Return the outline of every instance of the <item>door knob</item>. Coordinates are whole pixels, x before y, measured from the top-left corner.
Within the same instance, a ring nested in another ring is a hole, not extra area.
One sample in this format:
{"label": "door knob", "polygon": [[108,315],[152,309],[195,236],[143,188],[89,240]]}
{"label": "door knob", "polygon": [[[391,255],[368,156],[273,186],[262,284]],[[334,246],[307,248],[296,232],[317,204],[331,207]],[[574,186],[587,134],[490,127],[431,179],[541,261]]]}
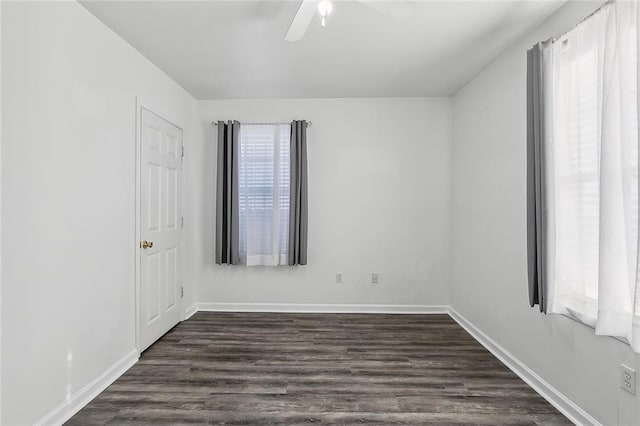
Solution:
{"label": "door knob", "polygon": [[146,241],[142,241],[140,245],[142,249],[152,248],[153,246],[153,242],[144,240]]}

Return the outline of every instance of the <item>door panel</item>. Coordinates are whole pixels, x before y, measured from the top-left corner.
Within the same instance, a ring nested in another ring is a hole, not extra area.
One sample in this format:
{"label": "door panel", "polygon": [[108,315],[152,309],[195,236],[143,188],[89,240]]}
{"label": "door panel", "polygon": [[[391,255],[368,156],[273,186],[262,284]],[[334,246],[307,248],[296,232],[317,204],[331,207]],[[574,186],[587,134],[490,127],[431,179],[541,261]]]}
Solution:
{"label": "door panel", "polygon": [[140,319],[140,338],[141,350],[145,349],[180,321],[181,254],[181,226],[180,215],[181,211],[182,133],[180,129],[154,113],[142,108],[141,113],[141,157],[140,218],[141,240],[153,243],[150,247],[140,248],[141,282]]}
{"label": "door panel", "polygon": [[166,221],[165,225],[166,229],[177,229],[178,225],[178,180],[179,170],[168,167],[165,171],[166,181],[166,213],[165,215]]}
{"label": "door panel", "polygon": [[174,288],[178,287],[177,276],[177,252],[176,248],[172,248],[165,251],[166,257],[165,261],[166,269],[166,279],[165,283],[166,301],[166,309],[172,308],[177,302],[177,294]]}
{"label": "door panel", "polygon": [[[160,313],[160,287],[153,285],[145,286],[146,290],[147,304],[146,302],[147,310],[146,320],[143,324],[149,325],[159,317]],[[143,275],[146,275],[147,281],[153,283],[161,281],[161,254],[157,251],[154,253],[147,253],[145,257],[146,265],[143,269]]]}
{"label": "door panel", "polygon": [[147,163],[146,165],[148,172],[148,191],[147,226],[146,228],[147,232],[160,231],[160,218],[161,214],[160,207],[161,192],[160,177],[162,173],[162,166],[157,164]]}

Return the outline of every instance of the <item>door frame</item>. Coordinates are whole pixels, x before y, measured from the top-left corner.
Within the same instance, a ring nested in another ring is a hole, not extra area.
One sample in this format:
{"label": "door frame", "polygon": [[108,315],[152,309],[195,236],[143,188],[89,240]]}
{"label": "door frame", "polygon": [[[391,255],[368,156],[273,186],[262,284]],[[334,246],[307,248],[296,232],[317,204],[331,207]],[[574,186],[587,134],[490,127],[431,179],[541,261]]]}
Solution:
{"label": "door frame", "polygon": [[[178,120],[176,116],[167,113],[165,109],[159,107],[159,103],[141,96],[136,96],[135,117],[136,128],[135,143],[135,230],[134,234],[135,260],[135,291],[135,310],[134,314],[135,320],[135,348],[139,356],[141,353],[141,344],[140,340],[141,332],[141,251],[140,245],[141,237],[141,197],[142,143],[142,110],[145,109],[167,121],[174,126],[180,129],[182,133],[182,146],[184,146],[185,136],[183,120]],[[180,218],[184,217],[184,162],[182,162],[181,172],[181,185]],[[184,288],[184,256],[182,255],[180,261],[182,276],[180,277],[181,285]],[[179,297],[180,320],[184,320],[183,297]],[[180,242],[181,252],[184,254],[184,227],[182,227]]]}

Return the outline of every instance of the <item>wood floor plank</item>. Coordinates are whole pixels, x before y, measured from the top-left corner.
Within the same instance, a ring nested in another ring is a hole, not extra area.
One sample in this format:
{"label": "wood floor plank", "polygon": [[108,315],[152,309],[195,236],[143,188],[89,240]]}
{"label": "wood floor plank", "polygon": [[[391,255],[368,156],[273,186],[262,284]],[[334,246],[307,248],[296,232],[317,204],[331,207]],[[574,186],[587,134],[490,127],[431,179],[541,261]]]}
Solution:
{"label": "wood floor plank", "polygon": [[539,425],[566,425],[571,423],[478,343],[447,315],[315,314],[215,313],[200,312],[177,326],[143,353],[139,362],[66,423],[70,425],[173,425],[222,424],[243,425],[266,424],[336,424]]}

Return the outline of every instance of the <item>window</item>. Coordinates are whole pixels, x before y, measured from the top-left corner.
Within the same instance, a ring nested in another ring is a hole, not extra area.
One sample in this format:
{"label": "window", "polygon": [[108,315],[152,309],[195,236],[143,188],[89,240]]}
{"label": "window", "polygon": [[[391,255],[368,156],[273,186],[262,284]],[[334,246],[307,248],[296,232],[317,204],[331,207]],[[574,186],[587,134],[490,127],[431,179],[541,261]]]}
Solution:
{"label": "window", "polygon": [[577,33],[571,32],[554,44],[552,53],[554,98],[553,103],[554,118],[553,122],[554,148],[553,152],[554,170],[555,241],[557,249],[555,261],[556,272],[555,276],[557,293],[554,299],[574,315],[593,325],[597,315],[599,236],[599,143],[600,119],[598,74],[600,61],[599,36],[607,16],[599,15],[584,23]]}
{"label": "window", "polygon": [[231,120],[216,122],[218,141],[217,148],[215,262],[220,265],[289,265],[307,265],[308,216],[307,135],[306,129],[310,123],[305,120],[294,120],[289,124],[271,123],[253,124]]}
{"label": "window", "polygon": [[288,254],[289,204],[290,188],[290,125],[241,124],[240,128],[239,189],[239,239],[240,259],[247,265],[286,265]]}
{"label": "window", "polygon": [[638,120],[638,2],[610,2],[568,33],[550,45],[550,52],[543,62],[544,84],[545,135],[543,160],[545,216],[545,281],[547,296],[547,312],[569,315],[595,327],[597,334],[627,338],[636,351],[640,353],[640,271],[638,223]]}

